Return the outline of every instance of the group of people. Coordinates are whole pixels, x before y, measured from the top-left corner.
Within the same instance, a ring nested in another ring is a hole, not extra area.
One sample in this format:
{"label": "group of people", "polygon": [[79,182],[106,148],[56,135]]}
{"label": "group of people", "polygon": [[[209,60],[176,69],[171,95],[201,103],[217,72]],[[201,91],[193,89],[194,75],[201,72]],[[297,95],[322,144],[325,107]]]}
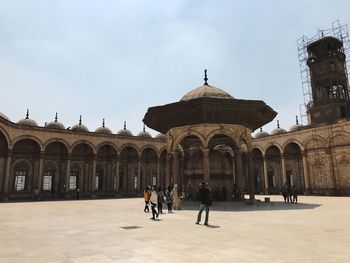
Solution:
{"label": "group of people", "polygon": [[[144,191],[144,199],[145,203],[144,212],[149,212],[149,207],[151,207],[152,215],[151,219],[154,220],[159,217],[159,214],[163,214],[163,203],[167,204],[168,213],[172,213],[172,209],[180,210],[180,198],[177,189],[177,185],[174,185],[174,187],[168,186],[165,192],[159,187],[158,188],[154,185],[152,186],[147,186]],[[156,209],[157,206],[157,211]]]}
{"label": "group of people", "polygon": [[[163,214],[163,203],[166,203],[168,211],[168,213],[172,213],[172,209],[180,210],[180,197],[178,191],[176,183],[174,187],[168,186],[164,193],[160,187],[157,188],[155,185],[151,186],[147,186],[144,191],[144,199],[145,203],[144,212],[150,212],[148,207],[151,207],[152,215],[150,219],[155,220],[159,217],[159,214]],[[209,215],[209,208],[212,203],[212,198],[210,189],[206,183],[202,181],[199,191],[199,196],[200,206],[199,211],[197,217],[196,224],[200,223],[203,211],[205,210],[206,213],[205,218],[204,225],[208,225]]]}
{"label": "group of people", "polygon": [[298,201],[298,192],[295,184],[294,183],[292,187],[290,185],[286,182],[283,187],[282,190],[282,194],[285,203],[297,203]]}

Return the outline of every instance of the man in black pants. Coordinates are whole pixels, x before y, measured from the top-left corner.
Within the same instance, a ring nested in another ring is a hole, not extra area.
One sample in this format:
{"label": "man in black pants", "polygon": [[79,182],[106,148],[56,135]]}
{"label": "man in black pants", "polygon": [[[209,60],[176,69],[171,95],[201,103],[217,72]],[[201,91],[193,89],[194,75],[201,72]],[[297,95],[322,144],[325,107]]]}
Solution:
{"label": "man in black pants", "polygon": [[201,216],[204,209],[206,210],[205,220],[204,225],[208,225],[209,213],[209,208],[211,204],[210,191],[210,190],[206,183],[204,182],[201,183],[201,188],[199,191],[199,199],[201,203],[200,206],[197,218],[197,220],[195,223],[195,224],[199,224],[201,220]]}

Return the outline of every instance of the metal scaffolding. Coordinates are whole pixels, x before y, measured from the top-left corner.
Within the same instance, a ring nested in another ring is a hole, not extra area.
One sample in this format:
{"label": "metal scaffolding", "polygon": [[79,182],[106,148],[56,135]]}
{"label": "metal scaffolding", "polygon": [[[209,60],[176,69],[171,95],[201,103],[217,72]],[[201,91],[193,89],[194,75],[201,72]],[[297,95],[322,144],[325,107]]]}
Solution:
{"label": "metal scaffolding", "polygon": [[297,47],[299,62],[301,79],[304,103],[299,106],[300,110],[300,118],[302,124],[309,124],[307,113],[309,107],[312,106],[313,101],[312,97],[311,82],[309,69],[307,65],[308,54],[307,51],[307,46],[311,43],[316,41],[323,37],[327,36],[331,36],[336,38],[342,41],[343,45],[342,49],[346,57],[346,74],[348,77],[348,72],[350,72],[350,42],[348,28],[347,24],[341,25],[339,20],[337,20],[332,23],[332,28],[323,30],[319,29],[317,34],[310,38],[304,35],[297,40]]}

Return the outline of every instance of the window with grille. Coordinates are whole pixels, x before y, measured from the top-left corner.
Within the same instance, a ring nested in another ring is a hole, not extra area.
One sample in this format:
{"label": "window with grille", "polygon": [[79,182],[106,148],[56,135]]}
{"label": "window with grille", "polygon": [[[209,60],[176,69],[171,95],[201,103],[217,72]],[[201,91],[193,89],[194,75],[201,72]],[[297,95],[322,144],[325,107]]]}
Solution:
{"label": "window with grille", "polygon": [[79,171],[71,171],[70,177],[70,181],[69,190],[76,190],[78,184],[79,176]]}
{"label": "window with grille", "polygon": [[46,170],[44,171],[43,184],[43,189],[44,191],[48,191],[52,190],[54,174],[54,170]]}
{"label": "window with grille", "polygon": [[27,173],[27,171],[25,170],[16,170],[15,173],[15,191],[24,191],[25,189],[25,184]]}

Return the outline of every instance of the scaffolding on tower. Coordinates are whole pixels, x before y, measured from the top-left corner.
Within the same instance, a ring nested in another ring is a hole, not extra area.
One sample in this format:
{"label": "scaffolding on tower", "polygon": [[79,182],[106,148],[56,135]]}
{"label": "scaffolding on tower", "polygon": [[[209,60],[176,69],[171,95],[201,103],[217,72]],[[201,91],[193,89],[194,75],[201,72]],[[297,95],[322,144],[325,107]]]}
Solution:
{"label": "scaffolding on tower", "polygon": [[316,41],[323,37],[327,36],[331,36],[336,38],[342,41],[343,45],[342,49],[346,57],[346,74],[348,77],[348,72],[350,72],[350,42],[348,28],[347,24],[341,25],[339,20],[337,20],[332,23],[332,28],[323,30],[319,29],[317,34],[310,38],[304,35],[297,40],[297,47],[299,62],[301,79],[303,95],[303,104],[299,104],[301,124],[305,125],[310,123],[307,113],[308,112],[308,108],[312,106],[313,102],[311,87],[311,82],[309,69],[307,65],[308,54],[307,51],[307,46],[311,43]]}

